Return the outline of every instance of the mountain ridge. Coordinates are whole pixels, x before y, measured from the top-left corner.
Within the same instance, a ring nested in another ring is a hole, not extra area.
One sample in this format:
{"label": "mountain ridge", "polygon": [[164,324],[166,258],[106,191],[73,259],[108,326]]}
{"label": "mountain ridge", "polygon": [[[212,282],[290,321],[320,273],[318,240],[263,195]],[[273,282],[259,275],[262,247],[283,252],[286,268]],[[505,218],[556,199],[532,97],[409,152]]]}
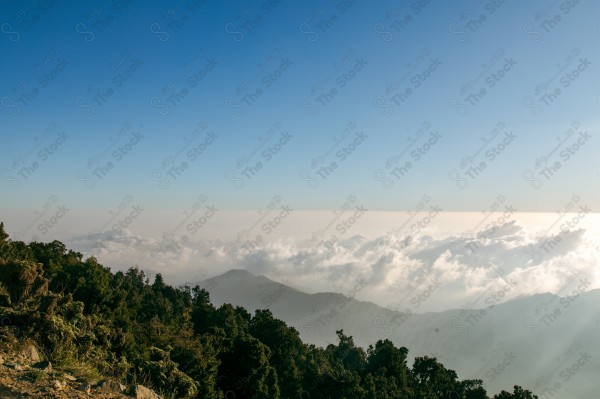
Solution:
{"label": "mountain ridge", "polygon": [[[255,274],[245,269],[231,269],[221,274],[193,283],[185,284],[191,286],[198,284],[201,286],[209,286],[212,284],[206,282],[215,282],[220,280],[226,276],[241,276],[267,280],[269,283],[282,285],[289,289],[308,295],[339,295],[352,300],[359,302],[371,304],[387,310],[394,311],[369,300],[361,300],[349,297],[341,292],[330,291],[308,292],[302,290],[298,288],[272,279],[267,276],[260,274]],[[492,308],[498,306],[518,302],[522,300],[529,300],[535,298],[540,298],[544,296],[549,296],[555,298],[565,298],[570,297],[567,295],[563,296],[547,291],[546,292],[536,293],[529,295],[521,295],[495,304],[480,308],[450,308],[445,310],[435,311],[429,311],[421,313],[409,313],[422,315],[433,314],[437,314],[449,312],[468,310],[483,310]],[[590,293],[600,293],[600,287],[580,293],[583,295]]]}
{"label": "mountain ridge", "polygon": [[[333,292],[307,293],[291,288],[282,283],[244,271],[244,283],[234,286],[227,284],[230,279],[217,276],[198,283],[209,292],[211,299],[217,306],[226,303],[244,307],[251,312],[260,309],[269,309],[273,315],[298,330],[303,341],[323,347],[335,342],[335,330],[340,329],[354,338],[355,343],[364,348],[380,339],[389,339],[397,345],[414,349],[408,356],[433,356],[452,367],[463,378],[478,378],[486,381],[486,388],[493,391],[510,381],[539,392],[551,387],[539,386],[539,382],[554,372],[556,358],[564,358],[565,344],[588,342],[588,347],[596,348],[596,331],[600,326],[600,288],[584,292],[575,297],[561,296],[547,292],[516,298],[484,308],[466,309],[451,309],[438,312],[400,312]],[[600,369],[600,347],[594,351],[589,369],[579,372],[574,380],[579,381],[579,385],[561,393],[562,398],[569,399],[579,397],[571,392],[588,392],[592,389],[586,381],[594,381],[588,370]],[[495,374],[502,363],[497,354],[499,350],[517,355],[510,368],[502,367],[502,373]],[[544,367],[532,368],[527,359],[545,359]],[[590,321],[582,324],[583,317]]]}

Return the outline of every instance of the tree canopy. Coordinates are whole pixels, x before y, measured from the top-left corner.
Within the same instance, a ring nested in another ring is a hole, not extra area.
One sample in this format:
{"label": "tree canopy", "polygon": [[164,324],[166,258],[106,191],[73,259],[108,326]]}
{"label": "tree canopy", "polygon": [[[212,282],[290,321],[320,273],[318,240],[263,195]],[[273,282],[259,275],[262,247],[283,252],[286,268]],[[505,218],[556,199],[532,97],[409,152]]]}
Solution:
{"label": "tree canopy", "polygon": [[[19,328],[18,334],[36,341],[53,362],[67,364],[74,361],[116,379],[140,382],[153,388],[167,398],[299,398],[368,398],[489,399],[481,380],[459,380],[457,374],[431,357],[417,357],[411,367],[407,362],[408,348],[395,346],[390,340],[380,340],[365,350],[355,345],[352,337],[338,330],[338,343],[322,348],[303,343],[297,330],[274,317],[269,310],[257,310],[253,316],[243,308],[225,304],[217,308],[211,304],[209,293],[200,287],[171,287],[158,273],[151,284],[144,272],[136,268],[114,273],[91,257],[84,259],[82,254],[68,250],[59,240],[48,243],[11,241],[0,222],[0,318]],[[518,386],[514,386],[512,392],[502,391],[493,399],[532,399],[538,397]],[[0,340],[8,341],[16,333],[5,326],[0,332]]]}

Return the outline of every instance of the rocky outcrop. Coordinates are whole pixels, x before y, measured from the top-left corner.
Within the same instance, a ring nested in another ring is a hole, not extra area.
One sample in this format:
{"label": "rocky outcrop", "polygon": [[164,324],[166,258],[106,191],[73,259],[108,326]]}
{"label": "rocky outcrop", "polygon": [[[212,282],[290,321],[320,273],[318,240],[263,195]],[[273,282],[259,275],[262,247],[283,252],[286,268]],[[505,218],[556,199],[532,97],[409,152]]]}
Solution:
{"label": "rocky outcrop", "polygon": [[137,399],[161,399],[161,397],[153,391],[141,385],[136,385],[135,389],[134,396]]}
{"label": "rocky outcrop", "polygon": [[37,349],[34,345],[27,345],[22,349],[20,354],[25,362],[30,364],[33,363],[37,363],[41,361],[41,359],[39,353]]}
{"label": "rocky outcrop", "polygon": [[98,382],[92,381],[87,381],[85,377],[79,378],[66,372],[59,367],[55,369],[49,360],[40,360],[40,355],[36,347],[29,343],[18,342],[12,347],[17,349],[1,350],[0,355],[0,399],[25,397],[29,398],[88,399],[92,397],[107,399],[162,399],[162,397],[152,390],[142,385],[126,386],[114,380],[105,379]]}
{"label": "rocky outcrop", "polygon": [[114,381],[110,380],[101,380],[95,387],[98,392],[110,394],[119,394],[123,393],[126,389],[124,385]]}

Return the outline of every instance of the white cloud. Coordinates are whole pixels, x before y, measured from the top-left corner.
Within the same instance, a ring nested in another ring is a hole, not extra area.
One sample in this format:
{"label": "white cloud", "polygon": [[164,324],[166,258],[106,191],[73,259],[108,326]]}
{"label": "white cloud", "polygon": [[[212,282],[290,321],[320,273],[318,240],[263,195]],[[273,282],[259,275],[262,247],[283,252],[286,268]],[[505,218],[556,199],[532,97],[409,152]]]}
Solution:
{"label": "white cloud", "polygon": [[94,255],[104,264],[115,269],[124,269],[136,265],[152,273],[162,273],[168,280],[176,283],[193,282],[223,273],[231,268],[244,268],[255,274],[261,274],[276,280],[284,280],[313,291],[335,291],[379,304],[418,312],[435,311],[466,306],[485,307],[484,298],[498,291],[503,291],[502,301],[524,295],[546,292],[566,294],[564,281],[574,276],[589,278],[589,289],[600,287],[597,256],[598,243],[587,237],[584,230],[567,231],[545,237],[537,237],[513,221],[475,235],[439,237],[434,238],[425,234],[415,236],[397,233],[371,239],[358,235],[328,243],[302,242],[282,238],[266,242],[227,243],[219,240],[188,241],[177,237],[148,238],[125,231],[75,237],[66,243],[86,255]]}

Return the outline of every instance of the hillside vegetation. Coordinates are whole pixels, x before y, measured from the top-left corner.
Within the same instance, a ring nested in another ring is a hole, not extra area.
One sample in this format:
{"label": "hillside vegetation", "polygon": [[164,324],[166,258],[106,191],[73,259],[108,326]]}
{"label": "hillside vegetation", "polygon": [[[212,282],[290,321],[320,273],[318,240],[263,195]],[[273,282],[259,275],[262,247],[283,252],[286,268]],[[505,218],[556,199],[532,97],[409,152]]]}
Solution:
{"label": "hillside vegetation", "polygon": [[[370,398],[489,399],[481,380],[459,380],[456,373],[430,357],[417,357],[411,367],[407,362],[408,348],[394,346],[389,340],[378,341],[365,350],[355,345],[353,339],[338,330],[338,344],[323,348],[303,343],[297,330],[274,318],[269,310],[257,310],[253,316],[243,308],[225,304],[217,308],[212,305],[207,291],[197,286],[176,288],[165,284],[160,273],[150,282],[142,270],[135,268],[113,273],[92,257],[84,259],[82,254],[69,250],[59,240],[48,243],[11,241],[0,222],[0,343],[5,350],[24,341],[33,342],[54,366],[98,379],[107,378],[129,385],[140,384],[151,388],[166,398]],[[494,399],[537,398],[531,393],[515,385],[509,392],[503,391],[495,395]]]}

